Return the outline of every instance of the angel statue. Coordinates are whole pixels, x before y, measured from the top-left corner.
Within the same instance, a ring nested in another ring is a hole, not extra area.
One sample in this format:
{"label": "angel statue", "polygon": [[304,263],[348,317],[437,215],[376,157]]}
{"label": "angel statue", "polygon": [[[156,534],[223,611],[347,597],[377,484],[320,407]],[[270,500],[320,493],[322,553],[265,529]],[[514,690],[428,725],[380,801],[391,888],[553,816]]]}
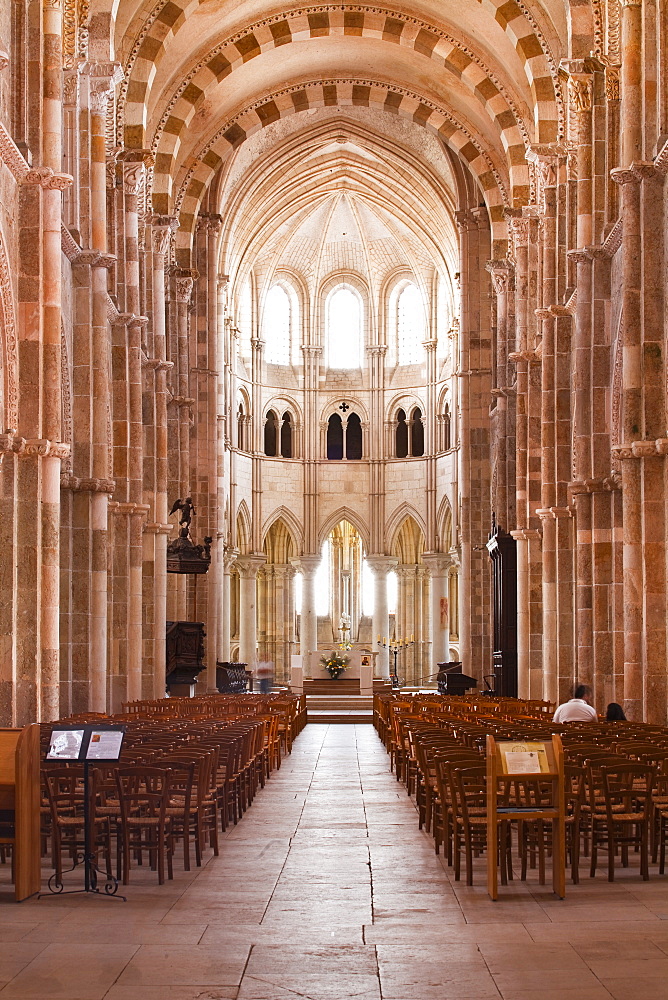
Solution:
{"label": "angel statue", "polygon": [[181,527],[180,533],[182,537],[188,537],[189,533],[189,528],[193,515],[196,515],[193,502],[191,497],[187,497],[183,500],[179,497],[174,503],[170,512],[170,515],[180,510],[180,516],[179,523]]}

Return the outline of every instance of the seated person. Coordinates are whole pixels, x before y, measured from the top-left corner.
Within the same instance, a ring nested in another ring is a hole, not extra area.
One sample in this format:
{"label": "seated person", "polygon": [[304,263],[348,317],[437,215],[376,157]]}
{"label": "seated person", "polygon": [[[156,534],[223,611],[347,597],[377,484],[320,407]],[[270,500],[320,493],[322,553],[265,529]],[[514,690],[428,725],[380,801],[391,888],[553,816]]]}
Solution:
{"label": "seated person", "polygon": [[592,690],[588,685],[578,685],[575,689],[573,698],[558,707],[555,712],[553,718],[553,722],[558,723],[562,723],[576,721],[586,721],[597,722],[597,712],[591,704]]}
{"label": "seated person", "polygon": [[617,703],[613,702],[607,706],[606,717],[606,721],[627,721],[623,708]]}

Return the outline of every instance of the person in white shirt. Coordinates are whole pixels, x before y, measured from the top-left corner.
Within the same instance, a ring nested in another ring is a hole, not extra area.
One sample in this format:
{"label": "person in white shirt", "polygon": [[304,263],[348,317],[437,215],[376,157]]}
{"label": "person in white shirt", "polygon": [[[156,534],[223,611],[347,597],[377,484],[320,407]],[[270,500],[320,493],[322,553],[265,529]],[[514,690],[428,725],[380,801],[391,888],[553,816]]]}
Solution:
{"label": "person in white shirt", "polygon": [[553,718],[553,722],[558,723],[589,721],[593,722],[597,722],[597,714],[595,709],[591,704],[592,691],[590,687],[585,685],[578,685],[575,689],[573,698],[558,707],[555,712]]}

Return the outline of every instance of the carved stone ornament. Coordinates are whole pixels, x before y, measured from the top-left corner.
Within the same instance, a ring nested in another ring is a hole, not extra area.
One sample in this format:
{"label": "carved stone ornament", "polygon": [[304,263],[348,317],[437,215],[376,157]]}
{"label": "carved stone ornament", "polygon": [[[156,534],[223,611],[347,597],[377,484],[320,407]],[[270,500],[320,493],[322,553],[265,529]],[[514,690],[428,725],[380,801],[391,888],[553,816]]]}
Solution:
{"label": "carved stone ornament", "polygon": [[608,101],[620,101],[621,96],[620,89],[620,73],[621,67],[617,65],[607,65],[605,73],[605,85],[606,97]]}
{"label": "carved stone ornament", "polygon": [[194,281],[192,277],[178,277],[176,280],[176,294],[177,302],[182,303],[189,303],[193,288]]}
{"label": "carved stone ornament", "polygon": [[5,49],[0,49],[0,72],[8,68],[10,64],[10,59],[9,54]]}
{"label": "carved stone ornament", "polygon": [[76,106],[78,94],[78,73],[75,71],[65,72],[63,79],[63,103],[67,106]]}
{"label": "carved stone ornament", "polygon": [[577,114],[590,112],[592,108],[592,89],[591,78],[587,76],[570,76],[568,82],[568,88],[569,104],[571,111]]}
{"label": "carved stone ornament", "polygon": [[148,218],[152,228],[151,233],[151,245],[153,253],[165,255],[168,251],[171,238],[178,228],[179,224],[178,219],[174,216],[153,215]]}
{"label": "carved stone ornament", "polygon": [[512,287],[514,271],[512,263],[508,260],[489,260],[486,265],[486,269],[490,274],[495,294],[498,295],[506,294]]}
{"label": "carved stone ornament", "polygon": [[143,162],[138,162],[124,162],[120,164],[120,167],[122,175],[123,187],[125,194],[136,197],[139,193],[145,180],[146,168]]}

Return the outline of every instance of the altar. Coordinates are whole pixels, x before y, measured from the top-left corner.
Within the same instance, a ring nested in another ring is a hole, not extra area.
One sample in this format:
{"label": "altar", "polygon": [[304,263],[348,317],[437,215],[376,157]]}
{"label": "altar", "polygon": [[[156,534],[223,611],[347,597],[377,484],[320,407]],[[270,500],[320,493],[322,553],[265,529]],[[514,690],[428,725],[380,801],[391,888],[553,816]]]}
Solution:
{"label": "altar", "polygon": [[291,687],[293,691],[303,689],[304,679],[313,680],[330,681],[330,676],[327,670],[321,663],[321,658],[330,656],[333,651],[349,658],[346,668],[340,679],[330,682],[334,685],[340,684],[342,689],[348,685],[340,681],[359,680],[359,694],[365,696],[371,696],[373,692],[373,683],[378,653],[362,643],[353,643],[349,649],[343,650],[336,645],[314,651],[304,656],[292,655]]}

